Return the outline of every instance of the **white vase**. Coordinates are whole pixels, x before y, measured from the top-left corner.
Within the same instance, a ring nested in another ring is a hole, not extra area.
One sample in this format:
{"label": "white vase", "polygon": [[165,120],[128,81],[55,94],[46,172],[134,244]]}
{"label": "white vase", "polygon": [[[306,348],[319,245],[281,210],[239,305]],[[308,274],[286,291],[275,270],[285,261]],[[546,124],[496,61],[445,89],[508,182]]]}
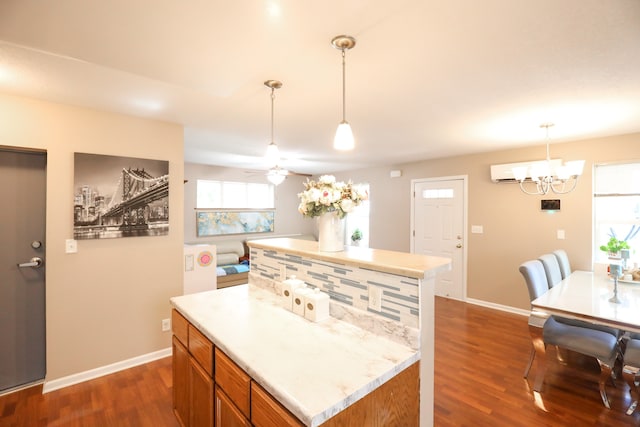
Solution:
{"label": "white vase", "polygon": [[345,223],[344,218],[340,219],[334,211],[320,215],[318,218],[319,235],[318,242],[318,247],[319,251],[328,252],[336,252],[344,250]]}

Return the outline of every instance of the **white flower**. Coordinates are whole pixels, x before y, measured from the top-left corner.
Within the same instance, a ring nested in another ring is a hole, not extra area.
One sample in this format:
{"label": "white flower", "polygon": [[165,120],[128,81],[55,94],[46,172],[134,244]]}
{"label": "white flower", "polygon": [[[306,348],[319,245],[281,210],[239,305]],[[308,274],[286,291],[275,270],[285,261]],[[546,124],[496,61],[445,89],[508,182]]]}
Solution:
{"label": "white flower", "polygon": [[314,217],[321,215],[328,212],[334,212],[341,218],[352,211],[364,200],[368,200],[368,193],[364,187],[353,185],[351,181],[347,182],[336,182],[335,177],[331,175],[322,175],[318,181],[307,180],[304,185],[306,190],[298,194],[300,201],[298,211],[305,216]]}

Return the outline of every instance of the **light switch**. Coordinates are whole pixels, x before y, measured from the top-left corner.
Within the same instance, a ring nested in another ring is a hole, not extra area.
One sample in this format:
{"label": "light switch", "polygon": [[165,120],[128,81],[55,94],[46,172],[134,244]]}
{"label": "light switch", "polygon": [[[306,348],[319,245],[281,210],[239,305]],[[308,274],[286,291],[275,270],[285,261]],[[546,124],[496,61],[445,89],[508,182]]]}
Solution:
{"label": "light switch", "polygon": [[471,228],[471,232],[475,234],[483,234],[483,226],[481,225],[472,225]]}
{"label": "light switch", "polygon": [[77,253],[78,249],[77,248],[77,241],[74,239],[66,239],[65,244],[65,252],[68,253]]}
{"label": "light switch", "polygon": [[564,240],[565,238],[565,231],[563,230],[557,230],[557,239]]}

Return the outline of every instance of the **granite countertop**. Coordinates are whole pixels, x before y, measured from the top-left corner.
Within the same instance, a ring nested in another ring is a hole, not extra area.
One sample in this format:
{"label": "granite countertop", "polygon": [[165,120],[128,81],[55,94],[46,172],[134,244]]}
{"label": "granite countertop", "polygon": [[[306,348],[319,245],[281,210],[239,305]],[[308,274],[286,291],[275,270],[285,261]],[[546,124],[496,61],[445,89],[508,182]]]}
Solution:
{"label": "granite countertop", "polygon": [[288,238],[270,238],[247,241],[247,246],[252,247],[275,250],[320,260],[329,261],[366,268],[372,268],[378,271],[420,279],[425,278],[426,271],[432,274],[438,271],[450,269],[450,259],[446,258],[386,250],[349,246],[345,246],[344,251],[334,252],[324,252],[318,251],[318,242]]}
{"label": "granite countertop", "polygon": [[334,318],[315,324],[283,308],[280,296],[250,284],[171,298],[172,305],[217,346],[306,425],[311,427],[318,426],[420,359],[419,352]]}

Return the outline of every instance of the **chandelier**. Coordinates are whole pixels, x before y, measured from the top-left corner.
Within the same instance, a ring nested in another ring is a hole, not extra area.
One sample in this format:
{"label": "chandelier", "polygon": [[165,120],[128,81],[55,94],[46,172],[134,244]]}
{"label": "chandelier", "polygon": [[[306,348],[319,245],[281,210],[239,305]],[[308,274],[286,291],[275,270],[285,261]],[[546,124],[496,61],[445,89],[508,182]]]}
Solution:
{"label": "chandelier", "polygon": [[546,160],[533,162],[528,166],[513,167],[512,171],[515,179],[519,182],[520,188],[524,193],[531,195],[545,195],[551,191],[557,194],[565,194],[574,190],[579,177],[582,173],[584,165],[584,160],[569,161],[563,164],[562,161],[551,161],[549,147],[549,128],[555,125],[552,123],[544,123],[539,126],[545,129],[546,133]]}
{"label": "chandelier", "polygon": [[356,43],[355,38],[345,35],[340,35],[333,38],[331,42],[334,47],[342,51],[342,99],[343,103],[342,107],[342,120],[339,124],[334,139],[334,149],[344,151],[353,149],[355,144],[352,130],[350,125],[346,120],[346,70],[345,72],[346,65],[345,61],[346,51],[354,47]]}
{"label": "chandelier", "polygon": [[269,182],[277,186],[282,183],[288,174],[287,170],[280,168],[279,164],[280,160],[279,150],[277,145],[274,140],[274,111],[275,89],[278,89],[282,87],[282,82],[275,80],[267,80],[263,84],[271,89],[271,140],[267,148],[267,151],[265,155],[267,162],[271,167],[266,175]]}

